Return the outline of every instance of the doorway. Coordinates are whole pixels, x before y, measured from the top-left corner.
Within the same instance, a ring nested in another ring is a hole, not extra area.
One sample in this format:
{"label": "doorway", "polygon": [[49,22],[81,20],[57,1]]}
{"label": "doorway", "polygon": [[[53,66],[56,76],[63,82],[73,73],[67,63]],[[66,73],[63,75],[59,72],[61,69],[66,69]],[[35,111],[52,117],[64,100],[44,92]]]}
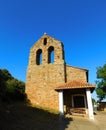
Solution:
{"label": "doorway", "polygon": [[73,96],[74,109],[75,108],[84,108],[85,107],[84,96],[82,95],[75,95],[77,96]]}

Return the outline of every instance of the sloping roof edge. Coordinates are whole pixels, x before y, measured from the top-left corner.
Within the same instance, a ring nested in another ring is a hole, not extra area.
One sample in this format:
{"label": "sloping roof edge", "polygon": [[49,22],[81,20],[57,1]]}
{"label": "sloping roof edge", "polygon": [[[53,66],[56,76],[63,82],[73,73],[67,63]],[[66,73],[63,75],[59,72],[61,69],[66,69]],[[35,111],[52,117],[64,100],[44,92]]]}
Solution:
{"label": "sloping roof edge", "polygon": [[46,33],[44,33],[39,39],[35,41],[33,45],[30,49],[32,49],[39,40],[45,38],[49,38],[47,37],[54,39],[54,40],[59,42],[63,45],[62,41],[58,40],[55,38],[51,36]]}
{"label": "sloping roof edge", "polygon": [[67,67],[70,67],[79,69],[83,70],[88,71],[88,69],[78,67],[74,66],[73,66],[66,64]]}
{"label": "sloping roof edge", "polygon": [[93,84],[91,84],[87,82],[85,82],[73,80],[74,81],[70,81],[58,86],[58,87],[55,88],[55,90],[59,90],[70,89],[78,89],[87,88],[95,90],[93,89],[95,89],[95,85]]}

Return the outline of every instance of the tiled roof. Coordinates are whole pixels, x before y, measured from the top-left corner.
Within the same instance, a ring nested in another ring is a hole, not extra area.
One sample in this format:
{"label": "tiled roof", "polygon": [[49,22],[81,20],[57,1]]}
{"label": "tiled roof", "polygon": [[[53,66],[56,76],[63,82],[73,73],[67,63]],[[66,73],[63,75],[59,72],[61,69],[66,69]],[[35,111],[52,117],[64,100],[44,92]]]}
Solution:
{"label": "tiled roof", "polygon": [[69,89],[82,88],[89,88],[94,89],[96,87],[94,86],[96,85],[92,84],[86,82],[78,81],[69,81],[71,82],[66,82],[66,83],[61,85],[54,89],[56,90],[65,89]]}

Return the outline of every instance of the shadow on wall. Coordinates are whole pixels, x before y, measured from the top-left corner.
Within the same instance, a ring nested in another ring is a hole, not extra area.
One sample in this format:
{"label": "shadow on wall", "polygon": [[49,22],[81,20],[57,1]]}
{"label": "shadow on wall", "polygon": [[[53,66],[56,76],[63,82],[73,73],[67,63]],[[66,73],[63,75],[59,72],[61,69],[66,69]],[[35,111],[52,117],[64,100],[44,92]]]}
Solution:
{"label": "shadow on wall", "polygon": [[22,102],[8,104],[6,103],[0,103],[0,130],[65,130],[68,126],[68,125],[72,119],[70,118],[59,118],[59,116],[58,114],[54,114],[49,112],[45,110],[40,109],[33,107],[32,106]]}

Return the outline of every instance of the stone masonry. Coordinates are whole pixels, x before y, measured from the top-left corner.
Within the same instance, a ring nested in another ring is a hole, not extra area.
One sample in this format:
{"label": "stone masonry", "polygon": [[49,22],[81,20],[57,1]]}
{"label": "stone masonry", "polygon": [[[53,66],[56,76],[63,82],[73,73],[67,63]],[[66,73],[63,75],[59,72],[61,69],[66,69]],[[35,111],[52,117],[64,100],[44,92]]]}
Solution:
{"label": "stone masonry", "polygon": [[[44,34],[32,47],[30,50],[29,63],[28,62],[26,81],[26,93],[31,103],[34,104],[38,105],[42,107],[53,108],[51,109],[59,110],[59,105],[58,96],[59,96],[57,91],[55,91],[55,89],[58,85],[63,84],[68,81],[73,80],[82,80],[86,82],[87,82],[87,70],[74,67],[66,65],[64,57],[64,50],[62,42],[51,37],[46,34]],[[54,61],[52,64],[50,61],[50,54],[52,49],[54,52]],[[40,58],[40,54],[42,54],[42,58]],[[41,59],[42,61],[42,62],[40,61]]]}

